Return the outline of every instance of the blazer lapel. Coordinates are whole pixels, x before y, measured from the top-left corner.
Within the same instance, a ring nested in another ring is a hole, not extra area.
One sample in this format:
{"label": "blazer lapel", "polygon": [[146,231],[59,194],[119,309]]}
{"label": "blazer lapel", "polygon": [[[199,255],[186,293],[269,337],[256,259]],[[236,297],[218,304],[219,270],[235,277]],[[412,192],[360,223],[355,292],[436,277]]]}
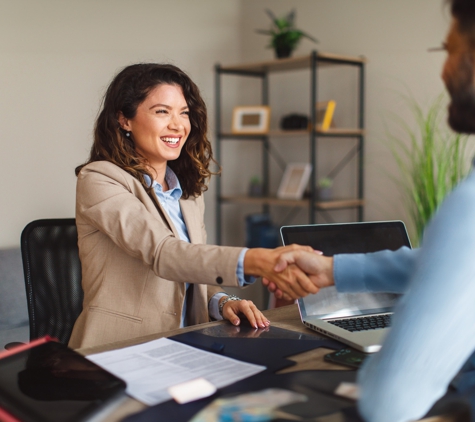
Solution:
{"label": "blazer lapel", "polygon": [[169,227],[172,231],[177,239],[181,239],[172,221],[168,215],[168,213],[163,209],[156,196],[153,192],[147,196],[149,196],[149,197],[152,201],[155,207],[159,213],[168,224]]}

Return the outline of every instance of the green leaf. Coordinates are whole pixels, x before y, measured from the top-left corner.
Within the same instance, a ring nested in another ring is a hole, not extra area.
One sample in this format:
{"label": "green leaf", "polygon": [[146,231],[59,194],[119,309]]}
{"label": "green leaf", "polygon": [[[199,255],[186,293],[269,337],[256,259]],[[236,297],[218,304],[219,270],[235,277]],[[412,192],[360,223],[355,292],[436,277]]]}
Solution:
{"label": "green leaf", "polygon": [[278,48],[287,47],[285,48],[295,49],[302,38],[306,38],[316,43],[319,41],[317,39],[302,31],[295,28],[294,24],[296,12],[293,10],[283,17],[278,17],[269,9],[265,9],[266,14],[268,15],[272,22],[272,27],[268,30],[257,29],[256,32],[260,34],[272,36],[269,47]]}
{"label": "green leaf", "polygon": [[442,116],[446,108],[443,104],[445,96],[441,95],[432,104],[425,113],[412,97],[403,97],[412,113],[415,121],[415,128],[397,115],[392,115],[392,120],[401,135],[396,135],[386,127],[386,140],[400,172],[400,177],[396,180],[406,197],[408,211],[415,231],[415,246],[421,241],[424,229],[447,195],[468,173],[469,168],[464,159],[468,137],[454,133],[444,124],[445,120]]}

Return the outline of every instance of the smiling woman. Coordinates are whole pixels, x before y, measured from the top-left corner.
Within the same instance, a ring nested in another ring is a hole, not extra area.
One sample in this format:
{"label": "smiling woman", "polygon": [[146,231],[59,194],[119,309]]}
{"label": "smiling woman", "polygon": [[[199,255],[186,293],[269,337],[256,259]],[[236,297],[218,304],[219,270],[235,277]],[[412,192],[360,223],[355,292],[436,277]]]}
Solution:
{"label": "smiling woman", "polygon": [[275,273],[274,268],[282,253],[297,246],[273,250],[260,248],[247,250],[243,248],[206,245],[203,192],[207,189],[206,182],[213,173],[208,168],[213,159],[211,146],[207,136],[207,118],[206,107],[196,86],[187,75],[175,66],[151,63],[128,66],[118,73],[108,88],[95,127],[93,144],[88,162],[76,168],[77,182],[76,217],[84,294],[83,310],[75,324],[70,342],[72,348],[92,346],[174,329],[182,326],[207,322],[210,318],[227,320],[238,326],[242,315],[256,328],[266,328],[270,323],[252,302],[227,295],[221,286],[243,286],[255,280],[249,274],[271,278],[280,289],[293,298],[316,292],[317,288],[301,270],[294,266],[284,273]]}

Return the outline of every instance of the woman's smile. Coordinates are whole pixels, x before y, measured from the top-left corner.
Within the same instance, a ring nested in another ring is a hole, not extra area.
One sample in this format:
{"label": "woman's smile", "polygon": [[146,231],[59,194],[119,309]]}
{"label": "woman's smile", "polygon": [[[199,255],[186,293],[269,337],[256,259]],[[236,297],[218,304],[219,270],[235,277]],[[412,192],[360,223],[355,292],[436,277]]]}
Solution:
{"label": "woman's smile", "polygon": [[182,137],[173,137],[170,136],[166,137],[161,137],[161,140],[167,144],[171,147],[176,148],[178,145],[179,147],[179,142],[181,138]]}

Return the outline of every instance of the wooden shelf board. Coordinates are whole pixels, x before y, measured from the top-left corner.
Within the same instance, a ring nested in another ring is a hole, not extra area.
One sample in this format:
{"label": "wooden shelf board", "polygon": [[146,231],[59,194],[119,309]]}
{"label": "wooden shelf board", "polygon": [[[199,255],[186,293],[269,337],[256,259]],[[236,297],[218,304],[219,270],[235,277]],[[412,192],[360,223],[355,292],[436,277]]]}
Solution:
{"label": "wooden shelf board", "polygon": [[352,208],[362,206],[364,206],[364,199],[336,199],[338,200],[324,201],[320,202],[319,200],[316,204],[316,208],[322,210],[335,209]]}
{"label": "wooden shelf board", "polygon": [[[345,136],[360,136],[365,134],[364,129],[350,128],[332,128],[325,131],[317,130],[316,133],[317,136],[336,136],[340,135]],[[307,136],[311,133],[306,130],[270,130],[267,135],[270,136]]]}
{"label": "wooden shelf board", "polygon": [[[310,132],[306,130],[272,130],[265,134],[235,134],[231,132],[223,132],[218,135],[226,138],[247,139],[259,139],[264,136],[275,137],[300,137],[309,136]],[[316,131],[316,135],[320,137],[336,137],[340,136],[344,137],[359,136],[364,136],[366,132],[362,129],[340,128],[335,128],[325,131]]]}
{"label": "wooden shelf board", "polygon": [[[309,68],[311,64],[311,55],[300,56],[250,63],[225,66],[222,66],[221,69],[227,71],[239,71],[262,72],[283,71]],[[366,62],[366,58],[362,57],[348,56],[322,52],[317,52],[318,58],[324,61],[318,63],[319,66],[337,65],[341,63],[349,63],[360,64]],[[334,62],[327,62],[323,60],[331,60]]]}
{"label": "wooden shelf board", "polygon": [[[298,207],[309,207],[309,199],[296,200],[286,199],[282,199],[274,197],[251,197],[242,195],[240,196],[222,196],[221,201],[225,202],[236,203],[262,205],[264,204],[271,205],[289,206]],[[352,208],[364,205],[364,199],[335,199],[337,200],[325,201],[317,201],[315,205],[317,209],[323,210],[343,208]]]}

